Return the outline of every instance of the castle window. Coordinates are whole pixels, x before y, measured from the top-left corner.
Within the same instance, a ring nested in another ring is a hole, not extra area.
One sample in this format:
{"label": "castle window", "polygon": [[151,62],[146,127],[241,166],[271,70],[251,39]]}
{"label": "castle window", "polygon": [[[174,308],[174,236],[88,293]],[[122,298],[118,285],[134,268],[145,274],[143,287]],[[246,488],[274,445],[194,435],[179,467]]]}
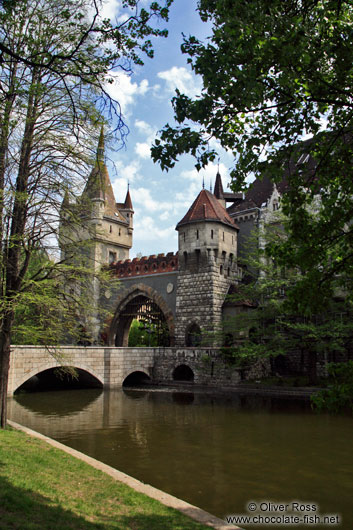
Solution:
{"label": "castle window", "polygon": [[199,239],[199,230],[197,230],[196,233],[196,239]]}
{"label": "castle window", "polygon": [[225,233],[223,231],[223,242],[225,239]]}
{"label": "castle window", "polygon": [[192,325],[189,325],[186,331],[185,342],[187,347],[198,346],[201,344],[202,337],[201,336],[201,330],[198,324],[194,323],[190,324]]}
{"label": "castle window", "polygon": [[234,244],[234,236],[232,234],[232,244]]}
{"label": "castle window", "polygon": [[213,239],[214,233],[213,228],[211,231],[211,239]]}
{"label": "castle window", "polygon": [[196,255],[196,265],[198,271],[200,264],[200,249],[196,249],[195,251]]}
{"label": "castle window", "polygon": [[230,276],[230,268],[228,267],[227,271],[227,275]]}
{"label": "castle window", "polygon": [[111,264],[115,262],[116,260],[116,254],[115,252],[109,251],[109,264]]}
{"label": "castle window", "polygon": [[184,231],[183,235],[184,243],[185,241],[185,233]]}
{"label": "castle window", "polygon": [[183,254],[184,258],[184,266],[186,269],[187,265],[187,253],[185,250]]}
{"label": "castle window", "polygon": [[279,203],[276,201],[274,201],[273,206],[273,211],[277,211],[279,208]]}
{"label": "castle window", "polygon": [[119,228],[119,236],[121,236],[121,228]]}
{"label": "castle window", "polygon": [[112,233],[112,226],[110,224],[110,227],[109,232]]}
{"label": "castle window", "polygon": [[223,272],[223,265],[221,265],[220,268],[220,273],[222,276]]}

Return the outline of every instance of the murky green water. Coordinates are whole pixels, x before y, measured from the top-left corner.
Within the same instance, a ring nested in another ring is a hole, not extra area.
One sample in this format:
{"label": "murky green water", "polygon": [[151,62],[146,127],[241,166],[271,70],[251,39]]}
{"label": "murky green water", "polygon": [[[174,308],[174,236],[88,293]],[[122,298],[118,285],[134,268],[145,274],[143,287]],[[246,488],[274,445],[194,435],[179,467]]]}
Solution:
{"label": "murky green water", "polygon": [[230,514],[243,514],[249,501],[268,501],[287,504],[294,500],[319,505],[321,514],[342,514],[343,520],[342,529],[353,529],[353,419],[349,417],[313,414],[303,403],[279,402],[270,399],[230,397],[226,398],[165,392],[76,390],[27,394],[10,399],[9,414],[11,419],[58,440],[125,472],[221,517]]}

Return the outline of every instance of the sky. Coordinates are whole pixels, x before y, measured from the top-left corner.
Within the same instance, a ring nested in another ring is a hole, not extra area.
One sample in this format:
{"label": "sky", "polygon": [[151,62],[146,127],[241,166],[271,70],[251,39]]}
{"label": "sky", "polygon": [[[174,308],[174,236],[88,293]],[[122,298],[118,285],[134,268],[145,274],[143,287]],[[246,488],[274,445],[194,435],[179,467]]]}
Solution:
{"label": "sky", "polygon": [[[210,33],[210,27],[201,21],[196,10],[196,0],[174,0],[170,13],[169,23],[162,22],[161,26],[168,29],[170,35],[166,38],[154,38],[153,43],[155,54],[153,59],[146,58],[144,66],[134,66],[131,77],[119,73],[114,84],[109,86],[110,95],[117,99],[121,106],[124,119],[130,130],[125,147],[117,151],[107,152],[107,163],[116,201],[123,202],[126,194],[128,182],[134,209],[134,226],[133,247],[130,252],[130,259],[140,254],[144,256],[177,251],[177,234],[175,227],[179,220],[183,217],[202,188],[203,178],[207,189],[214,185],[218,164],[212,163],[198,173],[194,167],[195,161],[190,155],[183,155],[170,172],[162,171],[159,165],[153,163],[150,157],[150,148],[157,133],[167,123],[174,124],[171,100],[177,88],[188,96],[194,96],[200,93],[202,86],[201,79],[193,74],[187,62],[187,57],[181,53],[180,47],[183,40],[182,33],[186,35],[194,35],[205,40]],[[225,190],[230,180],[229,172],[234,163],[232,155],[221,150],[220,155],[219,168]],[[121,16],[121,0],[106,0],[103,15],[114,19]],[[147,0],[142,0],[142,4],[147,4]]]}

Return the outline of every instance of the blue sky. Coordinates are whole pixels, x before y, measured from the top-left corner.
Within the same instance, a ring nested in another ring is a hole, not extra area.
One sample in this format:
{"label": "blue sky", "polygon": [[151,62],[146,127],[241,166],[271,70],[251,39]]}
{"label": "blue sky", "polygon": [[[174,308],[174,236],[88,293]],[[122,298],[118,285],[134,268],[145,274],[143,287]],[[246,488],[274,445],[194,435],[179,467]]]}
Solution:
{"label": "blue sky", "polygon": [[[147,58],[143,67],[135,67],[132,76],[128,77],[122,73],[117,74],[116,81],[109,89],[111,93],[121,104],[124,119],[130,130],[125,149],[107,153],[110,160],[108,164],[116,200],[120,202],[124,201],[128,180],[135,213],[134,220],[134,243],[129,257],[134,258],[138,253],[145,255],[164,253],[177,250],[177,234],[175,227],[177,223],[184,215],[201,189],[203,177],[207,190],[214,181],[217,171],[217,164],[211,164],[199,173],[194,168],[194,160],[188,156],[183,156],[173,169],[167,173],[161,171],[159,165],[153,163],[150,157],[150,147],[157,133],[167,122],[172,123],[172,114],[171,100],[177,87],[190,97],[200,93],[202,87],[200,79],[193,75],[187,63],[187,57],[181,54],[182,34],[206,38],[210,31],[206,24],[202,23],[196,11],[196,0],[175,0],[170,12],[170,20],[166,26],[169,31],[168,39],[153,39],[155,57],[151,60]],[[229,171],[233,163],[232,155],[222,151],[219,166],[225,189],[229,180]],[[103,15],[115,18],[121,16],[119,0],[106,0]]]}

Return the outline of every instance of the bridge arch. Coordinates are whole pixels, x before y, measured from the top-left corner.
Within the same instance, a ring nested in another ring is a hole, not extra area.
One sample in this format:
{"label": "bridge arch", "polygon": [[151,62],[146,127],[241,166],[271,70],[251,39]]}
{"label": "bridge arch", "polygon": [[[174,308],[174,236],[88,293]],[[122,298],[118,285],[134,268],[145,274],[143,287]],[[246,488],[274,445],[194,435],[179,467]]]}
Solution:
{"label": "bridge arch", "polygon": [[[49,362],[38,365],[30,371],[26,373],[21,375],[15,382],[12,391],[14,393],[25,383],[33,377],[44,372],[48,370],[58,368],[58,369],[62,366],[53,359],[53,362]],[[82,371],[86,372],[98,381],[103,387],[104,383],[103,379],[101,375],[94,372],[91,367],[83,363],[70,363],[69,366]]]}
{"label": "bridge arch", "polygon": [[163,320],[166,324],[169,336],[169,346],[174,345],[175,326],[173,313],[164,299],[156,290],[142,283],[138,283],[133,285],[129,288],[123,290],[119,295],[116,301],[116,307],[114,315],[109,325],[107,333],[107,341],[110,346],[128,346],[128,337],[131,324],[133,319],[132,312],[129,312],[129,305],[135,301],[137,305],[145,303],[152,303],[160,310]]}
{"label": "bridge arch", "polygon": [[146,369],[142,368],[136,368],[138,369],[130,370],[129,372],[124,378],[122,384],[122,386],[133,386],[137,384],[151,383],[152,380]]}

